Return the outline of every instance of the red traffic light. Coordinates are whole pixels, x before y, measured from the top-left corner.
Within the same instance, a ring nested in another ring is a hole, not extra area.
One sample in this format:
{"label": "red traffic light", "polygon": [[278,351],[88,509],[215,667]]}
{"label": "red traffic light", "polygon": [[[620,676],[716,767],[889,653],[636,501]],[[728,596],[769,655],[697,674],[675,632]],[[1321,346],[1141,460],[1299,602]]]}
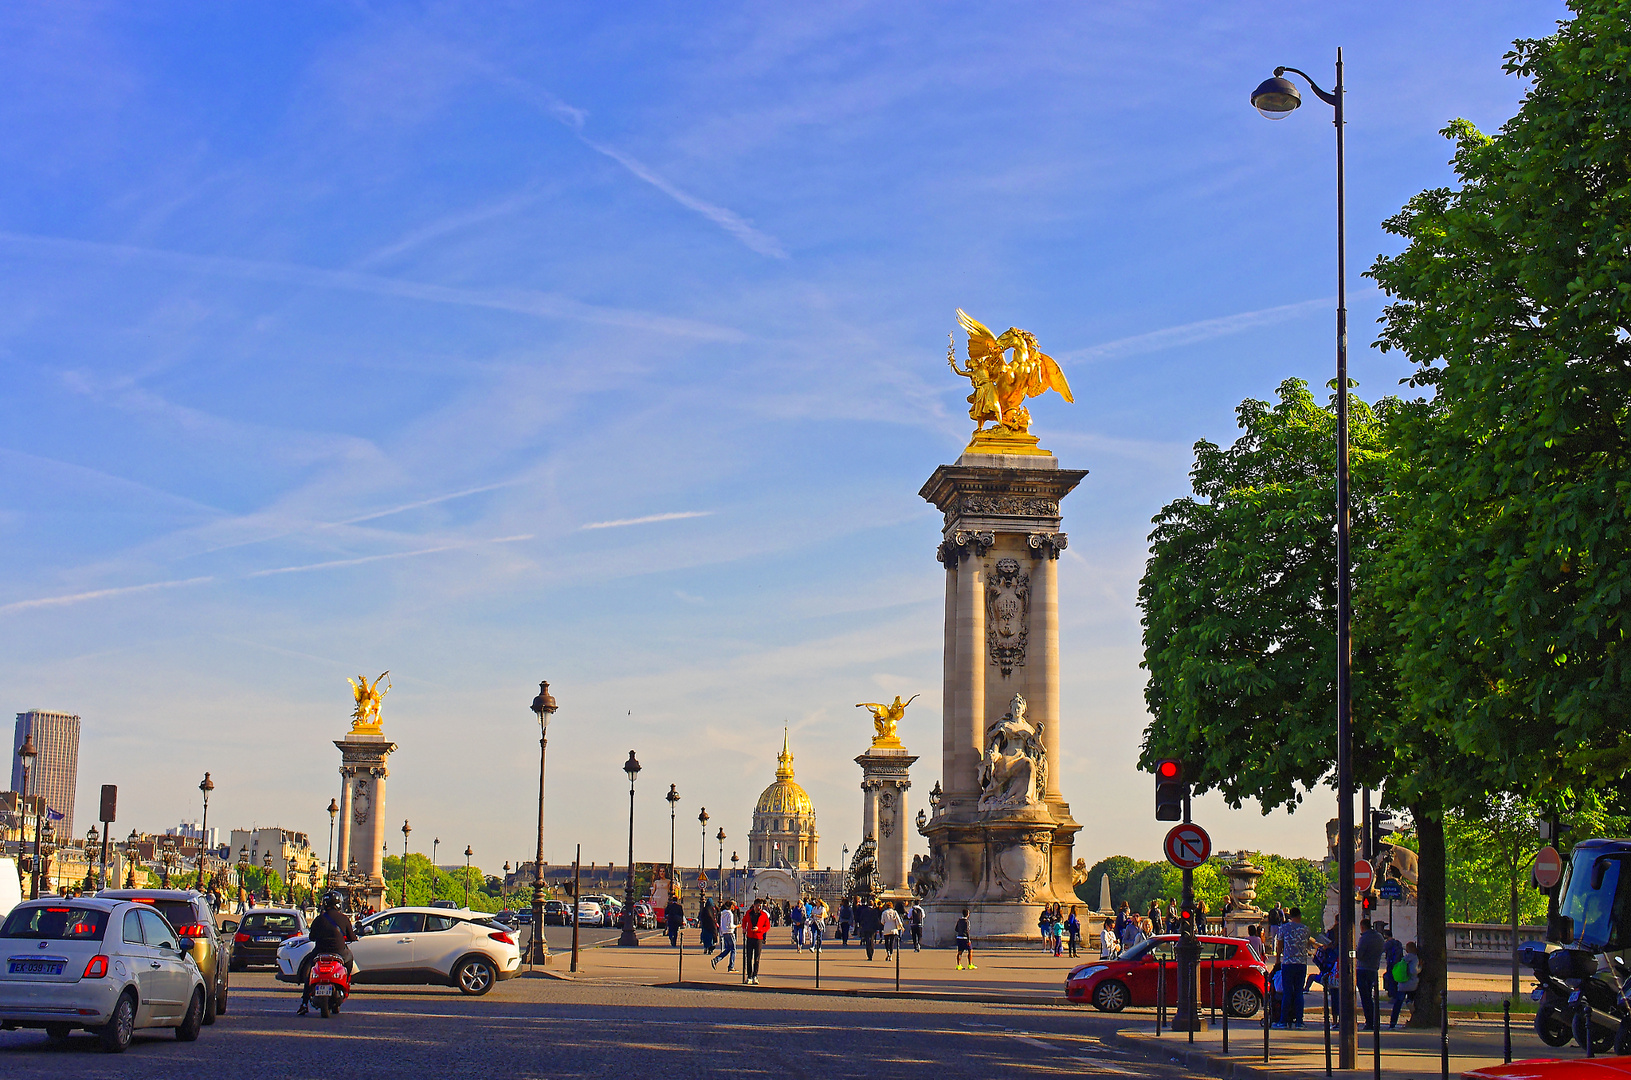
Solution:
{"label": "red traffic light", "polygon": [[1170,780],[1179,778],[1182,772],[1180,763],[1174,759],[1164,759],[1157,764],[1157,775],[1163,779]]}

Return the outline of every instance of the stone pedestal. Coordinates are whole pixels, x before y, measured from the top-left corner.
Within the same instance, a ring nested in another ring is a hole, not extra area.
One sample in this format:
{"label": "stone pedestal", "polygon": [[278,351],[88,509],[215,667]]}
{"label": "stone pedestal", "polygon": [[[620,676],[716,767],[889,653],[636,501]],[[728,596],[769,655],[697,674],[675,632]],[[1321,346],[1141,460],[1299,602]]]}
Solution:
{"label": "stone pedestal", "polygon": [[1047,903],[1077,904],[1072,873],[1073,837],[1080,828],[1058,788],[1059,686],[1057,562],[1068,541],[1060,529],[1060,502],[1087,473],[1061,469],[1051,453],[1030,456],[965,453],[954,466],[940,466],[919,493],[944,513],[943,540],[936,555],[946,570],[942,772],[944,789],[921,831],[930,841],[926,935],[936,944],[950,944],[955,923],[966,906],[977,943],[998,944],[1035,941],[1040,908]]}
{"label": "stone pedestal", "polygon": [[342,754],[340,773],[342,777],[340,827],[337,852],[336,879],[344,880],[353,859],[357,865],[357,885],[351,889],[356,902],[381,910],[387,906],[387,888],[383,873],[383,848],[386,841],[385,795],[388,772],[385,758],[398,747],[381,734],[353,731],[346,739],[334,741]]}
{"label": "stone pedestal", "polygon": [[908,769],[919,759],[904,748],[880,746],[875,739],[874,745],[855,760],[863,769],[863,835],[873,838],[877,846],[877,870],[881,888],[880,897],[887,900],[908,899],[914,897],[908,882],[909,861],[908,856],[909,822],[906,792],[910,786]]}

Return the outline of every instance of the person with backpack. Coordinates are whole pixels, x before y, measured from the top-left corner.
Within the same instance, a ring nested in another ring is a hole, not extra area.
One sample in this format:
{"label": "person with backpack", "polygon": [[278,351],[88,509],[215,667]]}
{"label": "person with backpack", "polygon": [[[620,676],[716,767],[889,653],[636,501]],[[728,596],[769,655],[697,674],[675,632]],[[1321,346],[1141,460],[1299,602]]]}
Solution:
{"label": "person with backpack", "polygon": [[1376,923],[1377,928],[1385,933],[1382,973],[1384,991],[1390,1000],[1396,985],[1392,973],[1392,969],[1404,955],[1404,945],[1394,936],[1387,923]]}
{"label": "person with backpack", "polygon": [[698,916],[700,941],[705,954],[712,954],[714,950],[717,936],[717,913],[710,899],[703,897]]}
{"label": "person with backpack", "polygon": [[1072,905],[1068,916],[1064,924],[1064,928],[1068,936],[1069,957],[1073,958],[1077,957],[1081,936],[1081,925],[1077,915],[1077,905]]}
{"label": "person with backpack", "polygon": [[854,915],[850,899],[846,897],[842,900],[838,915],[838,929],[839,939],[842,945],[847,948],[852,930]]}
{"label": "person with backpack", "polygon": [[1403,956],[1390,970],[1395,986],[1392,995],[1392,1010],[1389,1029],[1396,1029],[1401,1006],[1407,1000],[1413,1001],[1419,985],[1420,970],[1419,949],[1414,941],[1405,944]]}
{"label": "person with backpack", "polygon": [[791,928],[792,941],[797,951],[802,952],[804,948],[804,933],[806,918],[805,907],[801,902],[791,905],[789,912],[789,921]]}

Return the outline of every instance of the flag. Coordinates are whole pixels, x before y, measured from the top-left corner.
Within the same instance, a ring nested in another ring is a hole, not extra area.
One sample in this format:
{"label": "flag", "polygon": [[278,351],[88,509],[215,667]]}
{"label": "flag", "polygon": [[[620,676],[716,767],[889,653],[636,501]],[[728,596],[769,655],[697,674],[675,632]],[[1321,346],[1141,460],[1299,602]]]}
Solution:
{"label": "flag", "polygon": [[46,817],[48,821],[61,821],[65,819],[65,815],[47,806],[46,809]]}

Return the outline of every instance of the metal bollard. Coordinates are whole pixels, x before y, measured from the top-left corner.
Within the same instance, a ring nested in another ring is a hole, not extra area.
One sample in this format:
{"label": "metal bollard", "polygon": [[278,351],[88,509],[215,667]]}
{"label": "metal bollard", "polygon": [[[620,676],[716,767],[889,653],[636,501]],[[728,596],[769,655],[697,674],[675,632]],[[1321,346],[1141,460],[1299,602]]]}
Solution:
{"label": "metal bollard", "polygon": [[1380,972],[1373,974],[1373,980],[1371,1000],[1372,1004],[1371,1015],[1373,1034],[1373,1080],[1381,1080],[1381,1068],[1380,1001],[1379,994]]}
{"label": "metal bollard", "polygon": [[1582,990],[1580,994],[1581,998],[1581,1013],[1584,1019],[1584,1029],[1586,1036],[1585,1045],[1586,1057],[1591,1058],[1595,1057],[1594,1048],[1594,1039],[1592,1033],[1592,1009]]}
{"label": "metal bollard", "polygon": [[817,935],[815,949],[815,988],[820,989],[820,969],[822,937]]}
{"label": "metal bollard", "polygon": [[1221,1015],[1222,1033],[1222,1051],[1226,1056],[1229,1052],[1229,1001],[1226,997]]}
{"label": "metal bollard", "polygon": [[1273,994],[1272,975],[1265,975],[1265,995],[1262,1026],[1263,1034],[1263,1052],[1262,1059],[1264,1064],[1268,1064],[1270,1060],[1270,1037]]}
{"label": "metal bollard", "polygon": [[1504,1063],[1512,1063],[1511,1010],[1511,999],[1503,999],[1503,1026],[1504,1036],[1503,1040],[1504,1056]]}
{"label": "metal bollard", "polygon": [[1156,1035],[1158,1038],[1162,1032],[1165,1016],[1165,960],[1161,958],[1158,962],[1157,997]]}
{"label": "metal bollard", "polygon": [[1441,1080],[1449,1080],[1450,1074],[1449,1064],[1448,1009],[1448,992],[1445,988],[1441,993]]}
{"label": "metal bollard", "polygon": [[1322,982],[1322,1006],[1324,1037],[1325,1067],[1326,1076],[1331,1076],[1333,1067],[1332,1054],[1330,1003],[1330,992],[1328,984]]}

